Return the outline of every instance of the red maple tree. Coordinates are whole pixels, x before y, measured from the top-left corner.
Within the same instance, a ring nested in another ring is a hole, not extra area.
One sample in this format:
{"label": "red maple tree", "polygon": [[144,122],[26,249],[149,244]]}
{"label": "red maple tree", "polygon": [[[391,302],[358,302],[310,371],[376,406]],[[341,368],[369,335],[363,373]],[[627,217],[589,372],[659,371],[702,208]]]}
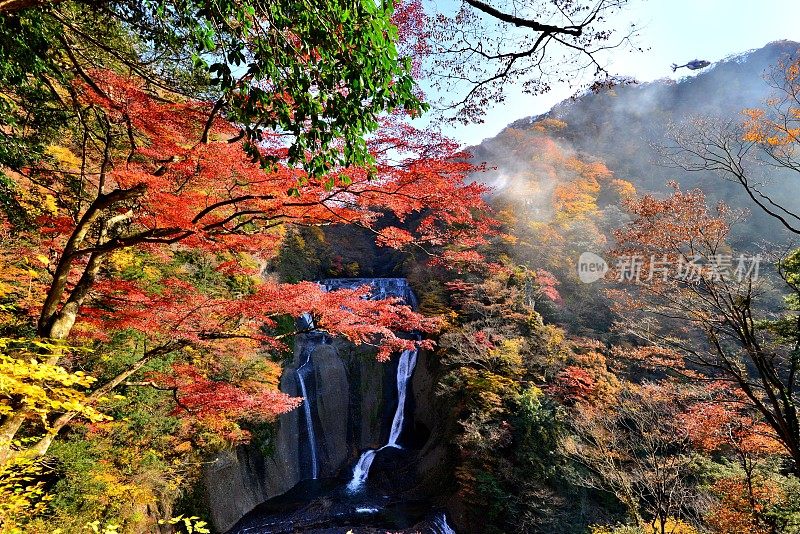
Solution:
{"label": "red maple tree", "polygon": [[800,464],[800,428],[794,399],[796,359],[791,357],[792,345],[761,324],[770,315],[766,310],[770,300],[765,296],[769,278],[750,268],[756,260],[735,252],[730,243],[731,227],[743,217],[722,202],[710,207],[702,190],[683,191],[673,183],[673,193],[663,198],[648,195],[626,202],[633,219],[614,233],[618,243],[612,276],[625,283],[622,290],[612,292],[622,319],[618,322],[622,329],[659,348],[675,350],[675,356],[658,362],[661,369],[704,384],[709,380],[727,380],[737,395],[736,400],[746,404],[770,430],[792,458],[796,470]]}
{"label": "red maple tree", "polygon": [[[323,178],[311,177],[300,170],[279,165],[266,169],[246,156],[238,127],[211,113],[209,102],[167,100],[140,81],[101,70],[74,87],[77,109],[75,133],[38,165],[15,175],[22,200],[38,205],[14,242],[15,261],[40,267],[20,305],[37,316],[37,335],[59,341],[74,336],[104,340],[110,332],[133,331],[147,341],[139,357],[94,393],[101,397],[156,358],[188,348],[205,350],[216,361],[245,358],[259,348],[281,348],[287,333],[275,334],[276,319],[311,312],[316,328],[379,347],[378,359],[386,359],[391,352],[430,343],[399,338],[397,331],[433,331],[438,321],[422,317],[397,300],[376,301],[365,298],[366,288],[327,292],[315,283],[285,284],[263,279],[258,267],[278,252],[286,224],[314,226],[349,224],[369,230],[381,246],[409,249],[450,265],[481,259],[473,250],[497,230],[482,198],[484,187],[463,180],[474,169],[454,143],[434,133],[415,130],[399,117],[388,117],[368,144],[377,161],[375,168],[342,168]],[[215,365],[178,364],[170,375],[158,374],[159,386],[176,388],[193,417],[235,419],[247,411],[268,418],[294,407],[297,401],[275,391],[261,392],[245,383],[207,386]],[[238,282],[228,290],[199,288],[182,270],[181,257],[187,253],[211,257],[214,271]],[[111,260],[129,252],[146,257],[159,273],[121,276]],[[280,161],[286,151],[277,132],[257,148]],[[13,436],[28,416],[23,409],[2,423],[1,434]],[[59,352],[49,355],[50,362],[74,362],[80,357]],[[75,415],[67,411],[51,425],[56,431]],[[42,453],[49,445],[53,432],[35,448]]]}

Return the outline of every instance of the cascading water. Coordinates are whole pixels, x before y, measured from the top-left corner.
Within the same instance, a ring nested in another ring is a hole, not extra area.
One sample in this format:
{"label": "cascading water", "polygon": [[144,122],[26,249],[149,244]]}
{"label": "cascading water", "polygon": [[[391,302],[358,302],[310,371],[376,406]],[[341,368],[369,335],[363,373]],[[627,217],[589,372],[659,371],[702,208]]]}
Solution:
{"label": "cascading water", "polygon": [[[376,452],[388,447],[400,448],[397,442],[401,434],[404,418],[407,386],[413,372],[417,357],[417,350],[406,350],[401,354],[397,374],[398,405],[394,415],[388,443],[377,450],[369,450],[362,454],[354,468],[354,475],[347,487],[352,491],[358,491],[365,483]],[[363,279],[328,279],[319,281],[328,291],[345,288],[353,288],[367,285],[371,288],[368,298],[373,299],[400,298],[413,307],[416,307],[416,297],[405,279],[401,278]],[[311,400],[308,395],[305,379],[305,375],[312,363],[311,358],[313,347],[308,350],[305,361],[297,370],[296,374],[302,395],[304,399],[303,408],[311,459],[311,478],[317,480],[319,475],[319,467],[317,455],[317,446],[311,410]],[[303,328],[313,330],[314,326],[312,317],[306,313],[298,320]],[[322,343],[326,342],[323,335]]]}
{"label": "cascading water", "polygon": [[397,378],[398,404],[394,415],[389,439],[386,445],[376,450],[368,450],[362,454],[354,469],[353,476],[348,485],[348,491],[357,492],[364,486],[368,477],[370,468],[377,452],[389,447],[401,448],[397,442],[401,434],[404,420],[407,387],[415,366],[417,357],[417,350],[405,350],[401,355],[398,365]]}
{"label": "cascading water", "polygon": [[357,492],[365,484],[373,461],[378,450],[370,449],[363,453],[354,467],[353,477],[348,484],[347,488],[352,493]]}
{"label": "cascading water", "polygon": [[306,361],[297,369],[296,374],[303,399],[303,406],[311,459],[311,478],[315,480],[318,478],[318,465],[316,439],[311,410],[311,400],[308,394],[304,375],[307,370],[307,366],[311,363],[311,355],[313,351],[313,346],[307,352]]}
{"label": "cascading water", "polygon": [[435,530],[435,534],[456,534],[454,530],[450,526],[447,521],[445,513],[441,513],[437,515],[433,521],[433,527]]}
{"label": "cascading water", "polygon": [[[395,379],[397,399],[386,444],[379,448],[364,451],[354,466],[349,483],[343,484],[339,478],[325,476],[345,466],[341,463],[331,463],[332,451],[340,451],[343,463],[349,450],[343,436],[348,429],[331,431],[339,427],[332,425],[331,415],[348,417],[347,405],[352,399],[346,400],[342,412],[342,398],[333,402],[330,396],[345,391],[336,388],[338,363],[326,359],[326,354],[334,355],[331,351],[317,352],[321,345],[333,342],[322,331],[316,330],[311,316],[306,314],[298,322],[298,330],[303,331],[295,374],[299,391],[304,398],[301,417],[305,422],[308,451],[300,456],[311,462],[311,468],[304,468],[299,482],[291,490],[264,503],[241,519],[230,532],[238,534],[286,534],[301,531],[331,531],[338,526],[345,530],[360,526],[372,526],[406,532],[426,532],[430,534],[455,534],[442,511],[434,509],[430,501],[400,498],[402,488],[408,487],[403,477],[397,490],[383,483],[371,491],[364,491],[374,461],[380,451],[387,448],[404,449],[402,443],[410,387],[419,356],[417,350],[406,350],[399,355]],[[399,298],[415,309],[417,301],[406,280],[401,278],[359,279],[329,279],[318,282],[328,290],[347,289],[368,285],[372,289],[364,298],[376,299]],[[409,451],[386,460],[397,462],[415,461],[414,440],[408,439]],[[381,426],[380,420],[370,420],[369,425]],[[362,388],[371,382],[354,382]],[[371,402],[383,402],[373,396]],[[373,427],[370,431],[373,439],[376,431]],[[301,450],[307,445],[301,440]],[[316,435],[315,422],[320,432]],[[299,430],[302,439],[302,421]],[[355,383],[345,381],[344,386]]]}
{"label": "cascading water", "polygon": [[[406,350],[401,354],[397,374],[398,405],[393,418],[389,439],[386,445],[376,450],[368,450],[363,453],[354,467],[353,476],[347,487],[352,492],[356,492],[362,488],[368,477],[370,468],[377,452],[388,447],[400,448],[397,442],[402,431],[405,413],[405,404],[408,383],[412,375],[416,364],[417,350]],[[416,308],[417,301],[416,297],[405,279],[401,278],[392,278],[366,279],[329,279],[319,282],[329,290],[358,287],[362,285],[369,285],[371,289],[369,299],[384,299],[392,297],[399,297],[412,307]]]}
{"label": "cascading water", "polygon": [[404,420],[407,387],[415,366],[417,357],[417,350],[405,350],[401,355],[398,366],[397,377],[398,405],[394,415],[389,440],[386,446],[396,447],[401,433]]}
{"label": "cascading water", "polygon": [[394,297],[398,297],[405,301],[411,308],[416,308],[417,300],[406,279],[402,278],[346,278],[342,279],[325,279],[318,282],[328,290],[345,289],[351,289],[366,285],[371,287],[369,298],[376,300],[384,299]]}

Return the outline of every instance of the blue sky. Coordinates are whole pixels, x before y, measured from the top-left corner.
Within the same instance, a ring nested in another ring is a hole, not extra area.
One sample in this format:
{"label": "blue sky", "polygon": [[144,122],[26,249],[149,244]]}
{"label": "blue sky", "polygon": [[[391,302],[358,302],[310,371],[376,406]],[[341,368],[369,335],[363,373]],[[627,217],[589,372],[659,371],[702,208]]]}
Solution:
{"label": "blue sky", "polygon": [[[644,52],[621,49],[610,52],[606,59],[609,70],[617,74],[632,76],[641,81],[649,81],[666,77],[678,78],[690,72],[683,68],[673,75],[669,65],[674,62],[681,64],[696,58],[717,61],[731,55],[762,47],[769,42],[781,39],[800,41],[800,0],[631,0],[631,4],[624,14],[615,20],[615,26],[624,31],[634,21],[640,28],[635,42]],[[514,91],[502,105],[495,106],[487,116],[484,124],[446,128],[447,134],[465,145],[478,144],[482,139],[494,136],[507,124],[517,119],[545,112],[555,104],[574,93],[569,87],[557,87],[547,95],[533,96]]]}

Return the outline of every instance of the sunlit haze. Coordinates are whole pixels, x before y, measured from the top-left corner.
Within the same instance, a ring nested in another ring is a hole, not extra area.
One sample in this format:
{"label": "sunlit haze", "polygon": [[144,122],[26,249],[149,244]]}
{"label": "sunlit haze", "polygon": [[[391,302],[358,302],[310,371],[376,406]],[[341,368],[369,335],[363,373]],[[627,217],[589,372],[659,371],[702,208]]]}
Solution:
{"label": "sunlit haze", "polygon": [[[671,63],[682,64],[693,59],[705,59],[713,62],[763,46],[769,42],[783,39],[800,41],[800,5],[794,0],[767,0],[760,2],[737,0],[633,0],[622,16],[618,16],[616,27],[620,35],[628,33],[631,24],[635,24],[638,30],[631,42],[643,51],[624,46],[610,52],[605,57],[605,64],[611,74],[632,77],[640,81],[650,81],[662,78],[677,78],[696,74],[683,69],[673,73],[670,68]],[[461,125],[446,127],[445,133],[467,146],[476,144],[486,138],[494,136],[508,124],[518,119],[547,112],[553,105],[574,94],[574,89],[564,84],[543,95],[532,95],[513,90],[509,92],[507,100],[488,111],[483,124]],[[586,72],[583,81],[588,80],[591,73]],[[438,7],[449,2],[437,2]]]}

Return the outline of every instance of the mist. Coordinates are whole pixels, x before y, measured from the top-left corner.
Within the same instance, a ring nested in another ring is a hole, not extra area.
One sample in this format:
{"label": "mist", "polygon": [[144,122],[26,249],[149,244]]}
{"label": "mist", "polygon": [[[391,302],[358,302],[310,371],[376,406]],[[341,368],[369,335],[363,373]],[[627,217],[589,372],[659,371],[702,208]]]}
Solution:
{"label": "mist", "polygon": [[[597,93],[587,93],[556,105],[549,113],[514,121],[497,136],[470,149],[476,162],[485,162],[488,170],[473,177],[492,187],[495,199],[513,203],[520,214],[536,221],[546,221],[553,217],[552,202],[553,192],[557,185],[567,183],[574,178],[573,174],[548,163],[552,151],[588,162],[599,161],[605,163],[616,178],[631,182],[639,194],[667,192],[667,182],[674,180],[684,189],[701,188],[711,202],[724,201],[732,206],[750,210],[745,230],[737,230],[745,242],[754,243],[764,239],[782,241],[790,236],[749,200],[740,186],[712,172],[690,172],[667,164],[660,151],[669,143],[670,129],[682,128],[698,117],[712,117],[735,122],[743,120],[742,111],[748,108],[762,107],[774,91],[765,78],[778,62],[797,53],[800,43],[779,40],[762,48],[728,57],[705,70],[677,81],[666,79],[645,83],[620,86]],[[770,168],[762,169],[764,192],[786,202],[789,209],[800,208],[793,177]]]}

